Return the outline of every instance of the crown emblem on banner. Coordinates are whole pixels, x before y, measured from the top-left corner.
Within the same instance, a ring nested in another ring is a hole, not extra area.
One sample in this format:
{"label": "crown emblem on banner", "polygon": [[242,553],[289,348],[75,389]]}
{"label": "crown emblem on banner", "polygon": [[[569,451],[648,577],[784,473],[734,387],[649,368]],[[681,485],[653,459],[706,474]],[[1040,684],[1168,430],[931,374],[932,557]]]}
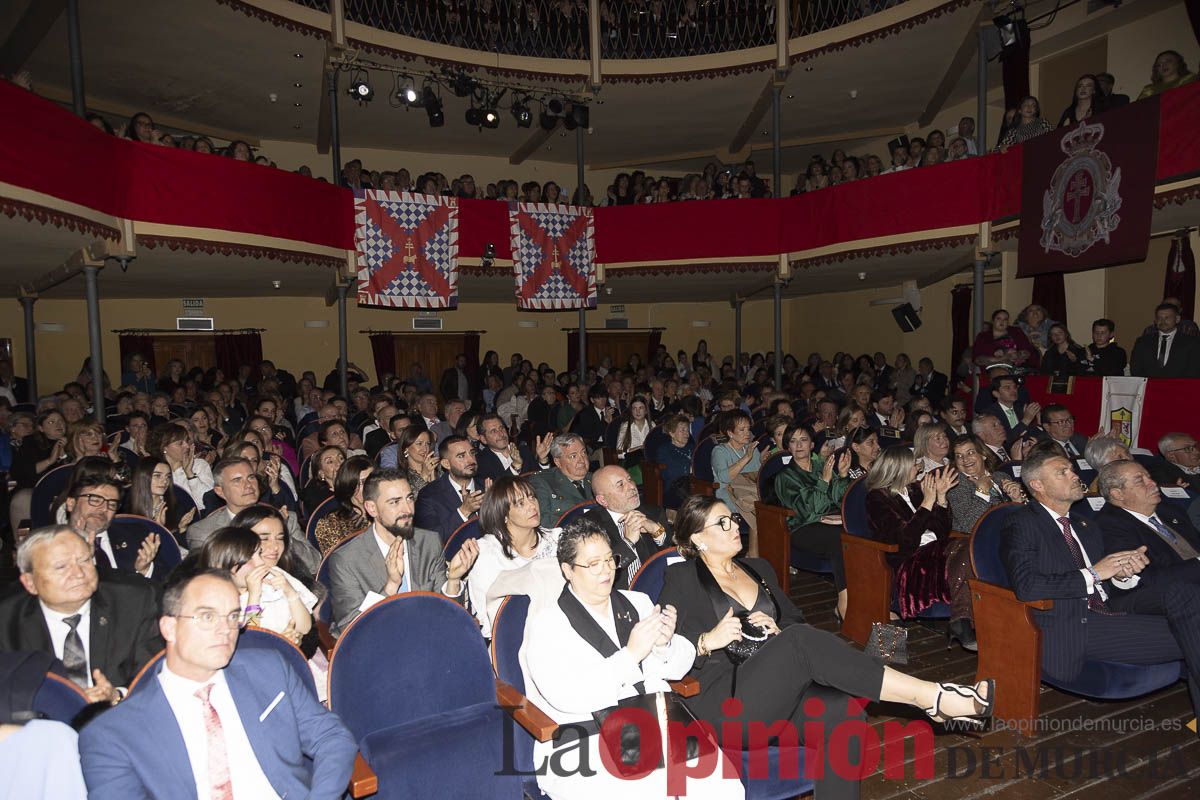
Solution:
{"label": "crown emblem on banner", "polygon": [[1105,133],[1104,124],[1088,124],[1085,120],[1078,127],[1066,134],[1060,142],[1060,149],[1069,157],[1093,151],[1097,148]]}
{"label": "crown emblem on banner", "polygon": [[1056,169],[1043,196],[1042,232],[1039,243],[1045,252],[1057,251],[1072,257],[1078,257],[1097,244],[1109,244],[1121,220],[1119,213],[1123,202],[1120,195],[1121,169],[1114,167],[1108,155],[1098,147],[1106,131],[1102,123],[1089,124],[1085,121],[1064,135],[1058,145],[1067,158]]}

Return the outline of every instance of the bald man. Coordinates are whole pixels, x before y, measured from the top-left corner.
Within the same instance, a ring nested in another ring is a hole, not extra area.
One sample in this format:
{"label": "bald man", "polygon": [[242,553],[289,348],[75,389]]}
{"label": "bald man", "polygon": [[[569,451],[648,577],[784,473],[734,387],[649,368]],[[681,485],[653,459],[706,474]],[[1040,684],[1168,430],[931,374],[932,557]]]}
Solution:
{"label": "bald man", "polygon": [[607,533],[613,553],[621,558],[621,566],[617,571],[615,589],[627,589],[643,563],[665,546],[670,546],[671,530],[664,509],[654,505],[642,503],[638,487],[626,470],[620,466],[612,465],[597,470],[592,477],[592,489],[598,506],[586,512],[586,517],[598,523]]}

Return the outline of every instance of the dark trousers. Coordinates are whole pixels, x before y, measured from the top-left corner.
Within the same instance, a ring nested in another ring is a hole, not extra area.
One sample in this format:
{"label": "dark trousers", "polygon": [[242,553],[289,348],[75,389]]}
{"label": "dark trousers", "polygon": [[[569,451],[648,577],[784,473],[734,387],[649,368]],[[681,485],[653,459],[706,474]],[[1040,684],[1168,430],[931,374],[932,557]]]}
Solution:
{"label": "dark trousers", "polygon": [[839,592],[846,588],[845,573],[841,540],[842,527],[838,525],[830,525],[816,521],[791,532],[791,544],[795,549],[830,559],[832,566],[835,589]]}
{"label": "dark trousers", "polygon": [[1200,586],[1191,583],[1173,582],[1153,584],[1147,583],[1128,593],[1115,588],[1109,592],[1109,608],[1122,614],[1110,615],[1088,613],[1086,651],[1086,657],[1132,664],[1155,664],[1183,659],[1188,673],[1188,687],[1194,711],[1200,718]]}
{"label": "dark trousers", "polygon": [[[848,705],[849,698],[879,699],[883,677],[883,666],[874,659],[851,647],[834,635],[801,623],[787,627],[738,668],[735,683],[735,697],[743,703],[741,715],[707,720],[719,731],[723,720],[741,719],[744,734],[750,721],[770,724],[788,721],[796,728],[803,743],[806,723],[820,722],[827,746],[832,733],[839,724],[853,720],[865,721],[865,714],[856,703],[851,709]],[[836,755],[832,763],[857,763],[861,755],[861,741],[851,736],[849,754],[831,754],[826,746],[824,777],[815,781],[815,800],[855,800],[859,795],[859,782],[839,775],[832,767],[830,756]],[[807,703],[813,699],[821,700],[819,704]],[[712,657],[725,657],[719,652]]]}

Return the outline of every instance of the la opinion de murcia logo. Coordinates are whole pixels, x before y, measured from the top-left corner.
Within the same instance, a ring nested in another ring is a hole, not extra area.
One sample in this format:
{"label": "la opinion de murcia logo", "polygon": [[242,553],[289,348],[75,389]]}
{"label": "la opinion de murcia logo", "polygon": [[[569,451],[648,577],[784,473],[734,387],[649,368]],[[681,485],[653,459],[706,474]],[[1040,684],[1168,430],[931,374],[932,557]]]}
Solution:
{"label": "la opinion de murcia logo", "polygon": [[1119,193],[1121,178],[1121,168],[1114,168],[1107,154],[1097,148],[1105,133],[1104,124],[1089,124],[1085,121],[1060,140],[1060,147],[1067,157],[1054,172],[1049,189],[1044,193],[1041,244],[1045,252],[1058,251],[1076,258],[1098,242],[1109,243],[1110,237],[1120,223],[1119,211],[1122,203]]}

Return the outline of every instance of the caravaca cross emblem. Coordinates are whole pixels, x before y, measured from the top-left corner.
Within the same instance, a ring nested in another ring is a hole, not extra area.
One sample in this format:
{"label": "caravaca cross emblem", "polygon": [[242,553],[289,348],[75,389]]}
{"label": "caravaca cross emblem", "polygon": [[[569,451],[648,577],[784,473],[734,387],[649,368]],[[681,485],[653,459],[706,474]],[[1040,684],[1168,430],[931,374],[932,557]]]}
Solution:
{"label": "caravaca cross emblem", "polygon": [[1049,189],[1044,193],[1041,244],[1045,252],[1058,251],[1076,258],[1098,242],[1107,243],[1120,223],[1119,211],[1122,203],[1119,193],[1121,178],[1120,168],[1114,169],[1108,155],[1097,149],[1105,131],[1103,124],[1090,124],[1083,122],[1061,140],[1060,147],[1067,158],[1054,172]]}

